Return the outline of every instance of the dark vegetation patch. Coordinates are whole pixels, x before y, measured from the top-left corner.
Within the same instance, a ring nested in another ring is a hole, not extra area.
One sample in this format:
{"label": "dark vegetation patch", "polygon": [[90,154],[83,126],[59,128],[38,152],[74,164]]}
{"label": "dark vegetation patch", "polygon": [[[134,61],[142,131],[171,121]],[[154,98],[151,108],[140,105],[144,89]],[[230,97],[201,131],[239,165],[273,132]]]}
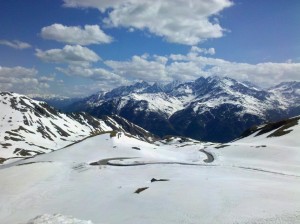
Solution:
{"label": "dark vegetation patch", "polygon": [[138,188],[134,193],[138,194],[144,191],[150,187],[141,187],[143,188]]}
{"label": "dark vegetation patch", "polygon": [[2,146],[2,148],[6,148],[10,146],[12,146],[12,144],[8,143],[0,143]]}
{"label": "dark vegetation patch", "polygon": [[10,131],[6,131],[5,133],[6,133],[13,136],[17,137],[21,137],[22,139],[22,135],[19,134],[12,131],[16,131],[14,130]]}
{"label": "dark vegetation patch", "polygon": [[151,184],[152,182],[165,181],[169,181],[169,179],[160,179],[152,178],[151,180]]}
{"label": "dark vegetation patch", "polygon": [[37,132],[40,133],[41,133],[42,137],[46,139],[48,139],[52,141],[53,141],[52,137],[51,137],[47,131],[46,131],[44,126],[40,126],[37,128]]}
{"label": "dark vegetation patch", "polygon": [[19,164],[16,166],[30,165],[30,164],[41,163],[52,163],[52,161],[40,161],[38,162],[30,162]]}
{"label": "dark vegetation patch", "polygon": [[194,144],[185,144],[180,146],[178,147],[181,147],[192,146]]}
{"label": "dark vegetation patch", "polygon": [[3,164],[7,159],[0,157],[0,164]]}
{"label": "dark vegetation patch", "polygon": [[[60,115],[58,111],[57,110],[46,103],[42,103],[39,105],[43,108],[44,112],[46,108],[46,111],[48,117],[50,112],[50,115],[51,114],[56,116],[60,117]],[[49,112],[48,114],[47,112]]]}
{"label": "dark vegetation patch", "polygon": [[293,118],[295,119],[291,119],[287,122],[280,128],[271,134],[266,137],[278,137],[289,133],[293,130],[286,130],[298,124],[298,122],[300,118]]}
{"label": "dark vegetation patch", "polygon": [[171,142],[173,140],[173,136],[167,135],[168,136],[163,136],[165,137],[161,140],[165,140],[167,142]]}
{"label": "dark vegetation patch", "polygon": [[132,147],[132,149],[141,150],[139,147]]}
{"label": "dark vegetation patch", "polygon": [[20,127],[17,129],[11,130],[15,132],[21,131],[25,131],[27,133],[36,134],[34,132],[27,129],[22,126],[18,126]]}
{"label": "dark vegetation patch", "polygon": [[182,138],[178,141],[181,143],[188,142],[190,142],[190,139],[189,138],[181,137]]}
{"label": "dark vegetation patch", "polygon": [[57,137],[52,131],[51,133],[51,129],[47,126],[46,125],[46,130],[56,138]]}
{"label": "dark vegetation patch", "polygon": [[100,165],[98,161],[97,162],[93,162],[88,165],[94,166],[96,166]]}
{"label": "dark vegetation patch", "polygon": [[23,157],[28,156],[43,154],[43,153],[36,151],[23,149],[21,148],[16,148],[13,153],[19,156],[25,156]]}
{"label": "dark vegetation patch", "polygon": [[61,128],[51,121],[50,122],[61,136],[65,137],[69,137],[71,135],[69,134]]}
{"label": "dark vegetation patch", "polygon": [[261,127],[255,126],[245,131],[241,136],[241,137],[245,137],[249,136],[254,133],[256,132],[258,133],[254,136],[258,136],[274,131],[276,131],[266,137],[278,137],[289,133],[293,130],[286,130],[298,124],[300,117],[296,117],[296,118],[287,119],[276,122],[269,123]]}
{"label": "dark vegetation patch", "polygon": [[42,149],[54,151],[52,149],[44,147],[45,146],[40,146],[32,143],[26,142],[27,144],[31,146],[35,146],[41,148]]}
{"label": "dark vegetation patch", "polygon": [[[43,106],[37,105],[35,105],[34,110],[34,114],[39,117],[43,117],[42,116],[46,117],[50,117],[50,115],[46,109],[43,107],[47,107],[47,104],[40,104]],[[55,112],[54,113],[55,115]]]}
{"label": "dark vegetation patch", "polygon": [[117,135],[117,131],[111,131],[110,134],[110,138],[116,137]]}
{"label": "dark vegetation patch", "polygon": [[85,123],[87,123],[94,128],[99,128],[100,124],[100,122],[98,120],[86,113],[72,113],[70,114],[69,115],[69,116],[79,122],[80,124],[85,125],[87,124]]}
{"label": "dark vegetation patch", "polygon": [[221,145],[213,147],[217,149],[224,148],[229,146],[231,145],[221,144],[223,145]]}
{"label": "dark vegetation patch", "polygon": [[12,137],[5,136],[4,139],[6,140],[19,141],[23,141],[25,140],[18,138],[14,137],[10,136]]}
{"label": "dark vegetation patch", "polygon": [[266,145],[262,145],[261,146],[257,146],[254,148],[268,147]]}
{"label": "dark vegetation patch", "polygon": [[[20,104],[17,102],[17,98],[15,97],[11,97],[13,98],[10,98],[11,107],[16,110],[20,111],[21,112],[27,112],[27,109],[23,108],[18,108],[18,104]],[[22,106],[22,102],[20,102],[20,103]],[[27,103],[26,106],[28,106]]]}

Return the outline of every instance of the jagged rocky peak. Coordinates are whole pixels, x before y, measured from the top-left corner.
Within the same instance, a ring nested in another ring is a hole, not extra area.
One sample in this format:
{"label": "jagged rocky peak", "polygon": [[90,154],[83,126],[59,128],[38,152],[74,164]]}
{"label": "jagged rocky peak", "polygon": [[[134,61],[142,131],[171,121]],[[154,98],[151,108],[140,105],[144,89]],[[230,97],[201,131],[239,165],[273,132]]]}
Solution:
{"label": "jagged rocky peak", "polygon": [[122,86],[114,89],[109,92],[107,92],[104,96],[105,99],[110,99],[116,97],[125,96],[132,93],[137,93],[142,92],[151,85],[144,81],[141,82],[138,82],[132,85],[126,86]]}
{"label": "jagged rocky peak", "polygon": [[170,92],[181,84],[184,83],[178,80],[175,80],[163,86],[163,88],[165,91],[166,92]]}

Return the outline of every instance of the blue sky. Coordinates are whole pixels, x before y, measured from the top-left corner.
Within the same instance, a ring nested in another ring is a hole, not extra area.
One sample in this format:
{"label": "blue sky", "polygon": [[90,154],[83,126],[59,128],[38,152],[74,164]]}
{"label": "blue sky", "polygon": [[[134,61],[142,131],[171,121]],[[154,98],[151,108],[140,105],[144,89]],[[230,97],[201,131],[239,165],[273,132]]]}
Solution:
{"label": "blue sky", "polygon": [[101,90],[107,90],[122,85],[127,85],[140,80],[167,83],[174,80],[187,81],[194,80],[201,76],[228,76],[243,81],[251,81],[266,88],[284,81],[300,80],[300,0],[294,0],[165,0],[25,0],[2,0],[0,4],[1,19],[0,24],[0,91],[13,91],[26,94],[51,94],[73,96],[85,96]]}

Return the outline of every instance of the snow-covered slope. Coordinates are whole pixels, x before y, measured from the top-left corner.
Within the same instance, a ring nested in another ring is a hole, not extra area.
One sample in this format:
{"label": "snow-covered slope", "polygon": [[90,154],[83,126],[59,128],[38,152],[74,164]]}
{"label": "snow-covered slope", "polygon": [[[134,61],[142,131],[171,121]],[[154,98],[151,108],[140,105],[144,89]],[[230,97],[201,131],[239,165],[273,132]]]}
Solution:
{"label": "snow-covered slope", "polygon": [[241,138],[235,141],[221,145],[216,145],[207,150],[214,152],[217,162],[215,163],[226,164],[230,164],[236,166],[250,167],[256,169],[262,169],[277,173],[282,173],[299,176],[300,172],[300,116],[273,123],[271,123],[252,128],[246,131]]}
{"label": "snow-covered slope", "polygon": [[281,104],[286,108],[291,116],[299,115],[300,113],[300,82],[299,82],[293,81],[295,82],[284,82],[269,89],[269,92],[271,92],[273,97],[280,100]]}
{"label": "snow-covered slope", "polygon": [[[122,132],[115,135],[105,134],[99,135],[60,150],[0,167],[0,190],[0,223],[25,223],[29,220],[54,220],[60,218],[61,223],[89,223],[80,220],[89,220],[93,223],[130,224],[134,223],[157,224],[171,223],[175,224],[188,223],[215,224],[253,224],[257,223],[270,224],[287,224],[300,222],[300,201],[299,150],[293,155],[298,162],[292,162],[291,157],[285,158],[273,152],[275,148],[270,145],[269,151],[258,151],[264,148],[249,147],[256,146],[255,141],[245,148],[246,154],[252,149],[256,149],[256,154],[252,157],[243,155],[242,141],[239,147],[240,153],[236,152],[238,160],[229,160],[227,148],[214,148],[219,146],[211,143],[202,143],[191,139],[171,137],[167,139],[150,144],[128,136]],[[281,159],[282,164],[281,169],[277,170],[276,162]],[[215,156],[215,160],[203,150],[210,151]],[[284,150],[284,139],[280,147]],[[42,215],[44,214],[64,214],[62,215]],[[273,160],[273,166],[269,165]]]}
{"label": "snow-covered slope", "polygon": [[47,214],[46,214],[35,217],[35,218],[30,220],[27,224],[94,224],[90,221],[85,221],[74,218],[69,216],[65,216],[60,214],[55,214],[51,215]]}
{"label": "snow-covered slope", "polygon": [[211,77],[205,78],[202,77],[194,81],[185,83],[175,82],[164,86],[156,83],[152,85],[145,82],[137,83],[130,86],[123,86],[115,89],[109,92],[96,94],[72,105],[68,110],[81,111],[85,111],[97,117],[104,115],[117,114],[146,129],[153,133],[161,136],[168,135],[181,135],[207,141],[225,142],[233,139],[239,136],[243,131],[252,126],[268,121],[272,121],[300,114],[300,83],[296,82],[284,83],[268,90],[264,90],[249,83],[245,83],[239,82],[230,78]]}
{"label": "snow-covered slope", "polygon": [[[85,113],[72,114],[68,114],[61,113],[49,106],[44,102],[33,100],[25,96],[14,93],[4,92],[0,92],[0,162],[2,163],[9,159],[28,157],[43,153],[47,153],[61,148],[90,136],[109,131],[120,130],[127,132],[143,139],[151,140],[153,137],[150,133],[135,125],[131,124],[124,119],[115,116],[115,118],[106,117],[103,119],[96,119]],[[117,118],[123,125],[119,124],[116,120]]]}

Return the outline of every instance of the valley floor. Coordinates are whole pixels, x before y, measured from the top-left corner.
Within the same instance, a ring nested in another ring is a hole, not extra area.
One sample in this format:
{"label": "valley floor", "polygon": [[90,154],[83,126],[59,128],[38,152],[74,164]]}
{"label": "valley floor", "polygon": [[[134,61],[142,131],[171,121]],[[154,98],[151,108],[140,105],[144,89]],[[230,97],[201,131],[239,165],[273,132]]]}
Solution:
{"label": "valley floor", "polygon": [[[37,216],[44,214],[61,214],[74,217],[73,222],[64,221],[60,223],[126,224],[143,223],[190,223],[205,224],[220,223],[224,224],[289,223],[300,223],[300,171],[297,161],[286,155],[285,164],[278,162],[282,155],[277,147],[258,147],[252,143],[237,143],[217,149],[215,145],[190,141],[181,143],[175,138],[168,142],[152,144],[146,143],[124,135],[120,137],[112,137],[108,134],[103,134],[89,139],[64,149],[32,158],[5,165],[0,168],[0,223],[23,224]],[[249,157],[256,150],[262,151],[262,157]],[[296,150],[290,147],[289,152],[295,156]],[[91,220],[82,223],[76,220]],[[244,153],[239,153],[241,149],[245,149]],[[214,160],[210,157],[210,153],[214,156]],[[267,161],[267,155],[271,156]]]}

